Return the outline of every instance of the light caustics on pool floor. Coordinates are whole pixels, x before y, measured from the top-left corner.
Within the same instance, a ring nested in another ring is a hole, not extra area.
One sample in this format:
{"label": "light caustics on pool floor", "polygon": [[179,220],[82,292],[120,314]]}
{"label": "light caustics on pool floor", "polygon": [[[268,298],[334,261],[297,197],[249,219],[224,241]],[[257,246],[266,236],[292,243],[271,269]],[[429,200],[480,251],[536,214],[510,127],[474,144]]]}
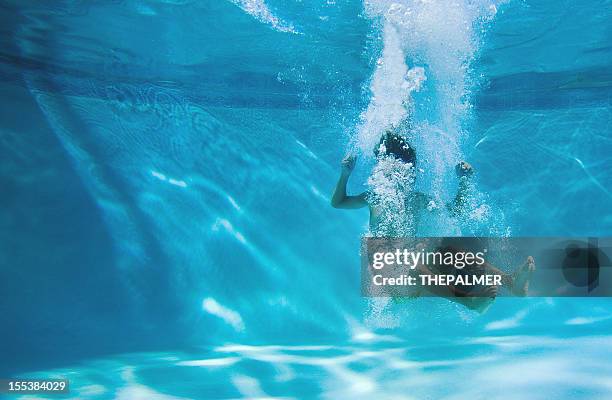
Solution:
{"label": "light caustics on pool floor", "polygon": [[[401,340],[391,336],[363,337],[342,345],[253,345],[231,344],[186,352],[163,352],[127,354],[81,362],[78,366],[38,372],[31,376],[66,378],[70,380],[70,398],[135,400],[212,399],[306,399],[310,398],[395,399],[520,399],[545,400],[553,398],[606,399],[612,395],[612,367],[607,361],[612,355],[612,338],[599,336],[561,338],[550,336],[514,336],[483,336],[471,339],[452,339],[426,344]],[[23,400],[58,397],[25,395],[17,398]]]}

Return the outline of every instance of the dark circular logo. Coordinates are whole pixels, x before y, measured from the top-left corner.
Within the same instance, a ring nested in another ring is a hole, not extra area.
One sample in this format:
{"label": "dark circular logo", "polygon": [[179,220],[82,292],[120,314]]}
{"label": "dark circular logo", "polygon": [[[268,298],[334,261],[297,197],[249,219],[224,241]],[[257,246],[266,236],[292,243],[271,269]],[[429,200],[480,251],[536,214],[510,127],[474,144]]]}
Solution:
{"label": "dark circular logo", "polygon": [[599,276],[599,270],[600,266],[599,257],[599,249],[585,243],[575,242],[571,242],[565,246],[565,257],[562,266],[563,277],[570,283],[578,287],[592,286],[597,280]]}

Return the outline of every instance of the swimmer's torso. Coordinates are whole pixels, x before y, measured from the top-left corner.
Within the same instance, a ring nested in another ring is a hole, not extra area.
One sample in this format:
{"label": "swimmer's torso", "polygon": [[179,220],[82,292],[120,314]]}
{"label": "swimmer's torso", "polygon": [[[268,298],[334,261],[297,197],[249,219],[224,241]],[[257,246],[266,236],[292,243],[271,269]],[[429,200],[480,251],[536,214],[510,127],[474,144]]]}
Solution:
{"label": "swimmer's torso", "polygon": [[412,192],[400,199],[380,198],[372,194],[368,194],[368,200],[370,212],[370,232],[373,236],[380,237],[415,237],[420,220],[422,212],[425,207],[426,197],[424,194],[417,192]]}

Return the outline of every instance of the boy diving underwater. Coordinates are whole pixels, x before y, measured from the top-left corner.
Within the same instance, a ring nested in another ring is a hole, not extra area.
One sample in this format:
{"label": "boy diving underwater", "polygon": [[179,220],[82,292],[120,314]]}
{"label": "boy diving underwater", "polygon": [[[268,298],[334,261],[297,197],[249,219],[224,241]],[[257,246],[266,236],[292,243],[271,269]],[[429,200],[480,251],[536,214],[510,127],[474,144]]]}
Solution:
{"label": "boy diving underwater", "polygon": [[[379,144],[374,150],[377,162],[368,181],[370,189],[357,195],[348,195],[346,188],[350,176],[355,166],[356,158],[350,154],[344,157],[340,176],[331,199],[331,204],[334,208],[353,209],[368,207],[370,212],[370,233],[376,237],[415,237],[424,209],[433,212],[439,209],[431,197],[414,190],[414,184],[416,177],[416,152],[405,139],[393,131],[387,131],[382,137]],[[444,286],[425,286],[416,290],[410,297],[418,297],[422,288],[434,294],[462,304],[471,309],[483,312],[497,295],[497,286],[493,285],[484,286],[477,292],[466,293],[461,288],[451,285]],[[514,296],[526,296],[531,276],[536,267],[532,257],[528,257],[525,263],[511,275],[500,270],[488,263],[483,264],[483,272],[500,275],[502,283]],[[474,170],[468,162],[461,161],[455,168],[459,183],[458,192],[452,201],[445,206],[452,216],[460,218],[468,209],[468,194]],[[419,274],[433,276],[443,272],[419,264],[416,268]]]}

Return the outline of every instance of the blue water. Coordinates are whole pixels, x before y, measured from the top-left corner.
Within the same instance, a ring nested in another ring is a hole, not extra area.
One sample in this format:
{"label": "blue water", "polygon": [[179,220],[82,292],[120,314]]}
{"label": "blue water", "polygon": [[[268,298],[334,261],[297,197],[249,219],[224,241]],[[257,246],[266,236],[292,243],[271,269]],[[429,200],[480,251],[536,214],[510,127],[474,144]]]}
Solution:
{"label": "blue water", "polygon": [[476,169],[479,211],[468,223],[437,220],[425,233],[527,236],[610,236],[612,227],[612,1],[527,1],[348,1],[214,0],[0,1],[0,294],[0,377],[64,377],[71,380],[70,396],[16,396],[12,398],[163,399],[294,398],[465,399],[607,399],[611,397],[612,303],[609,299],[498,299],[483,316],[433,297],[381,305],[359,296],[359,239],[367,230],[367,211],[348,212],[329,207],[342,155],[349,150],[361,155],[349,189],[362,191],[373,162],[369,148],[382,129],[410,117],[421,173],[419,187],[443,201],[452,197],[456,188],[451,169],[459,159],[469,160]]}

